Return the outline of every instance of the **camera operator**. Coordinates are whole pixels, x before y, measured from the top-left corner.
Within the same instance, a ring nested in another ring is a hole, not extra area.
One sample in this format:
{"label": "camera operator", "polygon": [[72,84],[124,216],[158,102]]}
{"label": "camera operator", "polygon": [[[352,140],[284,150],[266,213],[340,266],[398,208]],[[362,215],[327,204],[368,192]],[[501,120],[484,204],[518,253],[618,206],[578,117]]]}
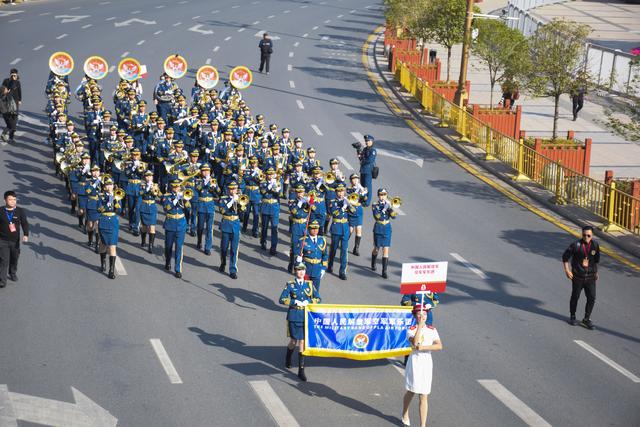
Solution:
{"label": "camera operator", "polygon": [[[377,153],[375,148],[373,148],[374,140],[373,136],[369,135],[364,136],[365,145],[364,148],[360,142],[358,142],[351,145],[356,148],[360,164],[360,179],[363,186],[367,188],[368,194],[372,194],[372,179],[376,179],[379,171],[376,162]],[[363,206],[369,206],[370,202],[370,198],[366,198],[363,203]]]}

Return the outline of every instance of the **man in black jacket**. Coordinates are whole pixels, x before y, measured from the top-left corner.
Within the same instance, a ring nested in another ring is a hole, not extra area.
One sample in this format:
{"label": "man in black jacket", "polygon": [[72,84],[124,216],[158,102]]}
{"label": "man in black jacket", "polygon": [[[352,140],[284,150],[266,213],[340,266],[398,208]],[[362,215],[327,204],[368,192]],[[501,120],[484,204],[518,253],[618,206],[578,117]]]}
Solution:
{"label": "man in black jacket", "polygon": [[1,137],[4,142],[8,141],[13,142],[15,133],[17,128],[18,116],[22,98],[20,82],[17,69],[14,68],[10,70],[10,77],[3,80],[2,85],[0,88],[0,94],[10,96],[15,102],[16,111],[3,113],[3,117],[6,123],[7,129],[3,131]]}
{"label": "man in black jacket", "polygon": [[259,43],[259,47],[261,55],[259,71],[261,74],[266,64],[266,74],[269,74],[269,69],[270,57],[273,52],[273,42],[266,32],[263,35],[263,39]]}
{"label": "man in black jacket", "polygon": [[[5,287],[7,278],[7,271],[12,281],[17,281],[17,268],[20,251],[20,240],[27,242],[29,233],[29,227],[25,211],[21,208],[16,206],[17,202],[16,194],[13,190],[4,192],[5,207],[1,208],[0,217],[0,288]],[[25,235],[20,239],[20,227]]]}
{"label": "man in black jacket", "polygon": [[587,299],[584,318],[581,323],[588,329],[593,330],[594,326],[590,318],[595,302],[596,294],[596,282],[599,276],[598,275],[597,265],[600,259],[600,252],[598,243],[593,238],[593,227],[585,225],[582,229],[582,239],[575,242],[570,245],[563,254],[562,259],[566,276],[572,281],[572,292],[570,300],[570,315],[569,324],[576,325],[576,319],[575,315],[580,294],[584,291]]}

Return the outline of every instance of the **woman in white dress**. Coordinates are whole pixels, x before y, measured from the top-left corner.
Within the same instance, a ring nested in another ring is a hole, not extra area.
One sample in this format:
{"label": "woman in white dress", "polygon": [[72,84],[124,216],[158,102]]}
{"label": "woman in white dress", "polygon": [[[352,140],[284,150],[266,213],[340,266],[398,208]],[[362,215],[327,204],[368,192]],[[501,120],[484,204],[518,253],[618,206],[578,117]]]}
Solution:
{"label": "woman in white dress", "polygon": [[413,349],[406,366],[405,373],[405,382],[406,392],[403,401],[402,423],[406,426],[410,426],[409,413],[409,407],[414,395],[418,393],[419,397],[420,426],[425,427],[427,418],[428,408],[428,396],[431,391],[432,375],[433,365],[431,355],[432,351],[442,350],[442,344],[437,331],[434,327],[426,325],[427,311],[431,309],[431,305],[427,304],[423,306],[419,304],[413,308],[412,314],[414,315],[417,324],[410,327],[407,333],[407,337],[411,344]]}

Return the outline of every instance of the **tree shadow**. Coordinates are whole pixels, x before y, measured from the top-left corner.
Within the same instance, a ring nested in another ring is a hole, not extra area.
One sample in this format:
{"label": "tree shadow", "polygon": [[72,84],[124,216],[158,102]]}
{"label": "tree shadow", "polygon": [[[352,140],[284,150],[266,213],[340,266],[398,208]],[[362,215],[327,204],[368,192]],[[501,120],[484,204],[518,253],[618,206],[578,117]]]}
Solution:
{"label": "tree shadow", "polygon": [[405,128],[405,126],[401,119],[394,115],[390,113],[348,113],[347,116],[355,120],[368,123],[384,126],[389,126],[399,128]]}
{"label": "tree shadow", "polygon": [[[354,68],[361,69],[361,63],[355,58],[350,60],[348,59],[343,59],[320,57],[310,57],[309,60],[323,64],[328,67],[335,67]],[[373,96],[373,94],[368,94],[369,97]]]}
{"label": "tree shadow", "polygon": [[430,187],[434,188],[446,193],[452,193],[462,197],[491,202],[491,203],[503,205],[507,203],[507,199],[500,193],[496,190],[482,183],[468,181],[458,182],[447,180],[428,180],[427,183]]}
{"label": "tree shadow", "polygon": [[345,98],[351,98],[355,100],[367,102],[375,102],[379,100],[379,95],[370,92],[357,90],[334,88],[327,87],[325,88],[317,88],[316,90],[321,93],[334,97]]}
{"label": "tree shadow", "polygon": [[354,82],[363,80],[364,76],[364,72],[353,72],[349,71],[332,69],[328,69],[323,67],[310,67],[297,67],[298,70],[303,72],[309,74],[314,77],[327,79],[333,81]]}

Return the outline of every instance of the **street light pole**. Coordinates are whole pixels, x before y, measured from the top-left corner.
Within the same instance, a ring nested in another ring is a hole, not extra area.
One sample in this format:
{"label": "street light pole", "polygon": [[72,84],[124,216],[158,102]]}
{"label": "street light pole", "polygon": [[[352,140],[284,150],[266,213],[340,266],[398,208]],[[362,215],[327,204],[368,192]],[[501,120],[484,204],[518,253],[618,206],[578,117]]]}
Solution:
{"label": "street light pole", "polygon": [[471,39],[471,29],[473,17],[474,0],[467,0],[465,26],[463,37],[462,55],[458,85],[456,92],[455,91],[454,103],[462,108],[465,100],[469,97],[466,91],[466,87],[467,71],[469,59],[469,54]]}

